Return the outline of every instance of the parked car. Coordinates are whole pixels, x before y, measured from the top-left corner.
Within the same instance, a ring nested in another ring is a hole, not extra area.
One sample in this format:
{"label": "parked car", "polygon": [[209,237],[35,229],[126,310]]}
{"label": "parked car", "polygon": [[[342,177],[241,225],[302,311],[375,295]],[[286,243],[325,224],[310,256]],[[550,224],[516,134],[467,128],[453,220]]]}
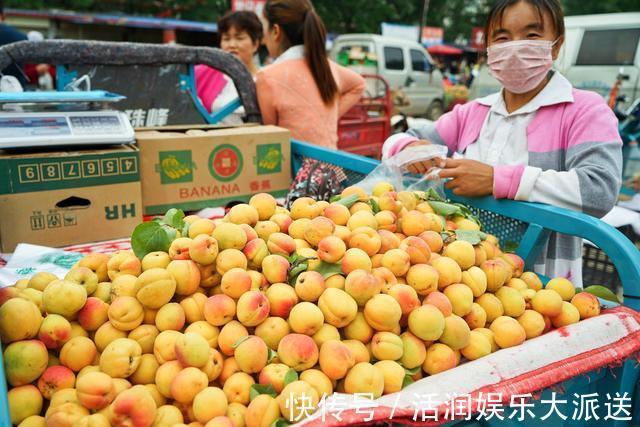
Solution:
{"label": "parked car", "polygon": [[[566,35],[564,44],[554,65],[576,88],[596,91],[606,98],[620,71],[627,76],[620,86],[619,95],[626,97],[627,101],[623,108],[640,96],[640,12],[570,16],[565,18]],[[470,99],[486,96],[499,90],[501,85],[489,74],[488,67],[484,66],[471,85]]]}
{"label": "parked car", "polygon": [[[396,96],[406,102],[394,103],[398,112],[411,116],[426,117],[435,120],[444,112],[444,90],[441,73],[434,65],[430,56],[423,46],[416,41],[386,37],[374,34],[346,34],[336,38],[329,55],[332,59],[363,74],[377,74],[385,79]],[[374,93],[369,95],[376,95],[383,89],[379,82],[374,81],[367,85],[367,90]]]}

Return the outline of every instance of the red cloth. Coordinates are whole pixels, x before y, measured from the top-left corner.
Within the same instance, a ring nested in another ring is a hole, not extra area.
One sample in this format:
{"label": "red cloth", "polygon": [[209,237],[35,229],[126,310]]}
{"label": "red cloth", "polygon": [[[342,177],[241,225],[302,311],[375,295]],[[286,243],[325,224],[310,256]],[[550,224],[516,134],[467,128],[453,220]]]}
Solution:
{"label": "red cloth", "polygon": [[223,73],[215,69],[205,65],[197,65],[195,68],[195,75],[197,96],[201,101],[208,112],[211,113],[211,108],[214,101],[227,84],[227,81]]}

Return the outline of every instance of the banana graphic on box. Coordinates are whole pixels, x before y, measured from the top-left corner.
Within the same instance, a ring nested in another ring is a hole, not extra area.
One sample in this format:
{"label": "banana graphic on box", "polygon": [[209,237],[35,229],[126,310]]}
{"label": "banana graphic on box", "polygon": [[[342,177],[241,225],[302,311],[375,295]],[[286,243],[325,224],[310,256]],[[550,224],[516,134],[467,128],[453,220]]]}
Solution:
{"label": "banana graphic on box", "polygon": [[263,158],[259,160],[259,167],[268,170],[272,170],[276,168],[280,160],[281,155],[279,149],[271,148]]}
{"label": "banana graphic on box", "polygon": [[171,155],[163,159],[160,165],[162,170],[169,178],[174,179],[178,179],[184,176],[190,174],[191,170],[189,166],[177,160],[176,157]]}

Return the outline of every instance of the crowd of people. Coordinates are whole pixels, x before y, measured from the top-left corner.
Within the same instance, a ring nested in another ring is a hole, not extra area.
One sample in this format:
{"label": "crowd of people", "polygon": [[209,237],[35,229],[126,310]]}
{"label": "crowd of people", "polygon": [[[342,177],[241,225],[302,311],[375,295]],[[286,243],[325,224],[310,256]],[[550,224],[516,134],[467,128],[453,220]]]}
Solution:
{"label": "crowd of people", "polygon": [[466,55],[460,58],[456,57],[450,59],[446,59],[443,57],[434,57],[434,66],[441,72],[445,86],[458,85],[463,85],[467,87],[470,87],[475,77],[478,75],[480,67],[484,66],[485,58],[481,55],[476,54],[476,60],[467,59]]}

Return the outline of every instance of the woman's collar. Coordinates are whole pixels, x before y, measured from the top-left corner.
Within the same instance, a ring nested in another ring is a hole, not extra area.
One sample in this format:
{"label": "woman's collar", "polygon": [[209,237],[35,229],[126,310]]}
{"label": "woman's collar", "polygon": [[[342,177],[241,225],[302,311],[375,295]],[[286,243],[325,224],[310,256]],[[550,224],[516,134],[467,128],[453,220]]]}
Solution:
{"label": "woman's collar", "polygon": [[288,49],[277,58],[274,62],[274,65],[287,60],[300,59],[304,58],[304,45],[294,45]]}

